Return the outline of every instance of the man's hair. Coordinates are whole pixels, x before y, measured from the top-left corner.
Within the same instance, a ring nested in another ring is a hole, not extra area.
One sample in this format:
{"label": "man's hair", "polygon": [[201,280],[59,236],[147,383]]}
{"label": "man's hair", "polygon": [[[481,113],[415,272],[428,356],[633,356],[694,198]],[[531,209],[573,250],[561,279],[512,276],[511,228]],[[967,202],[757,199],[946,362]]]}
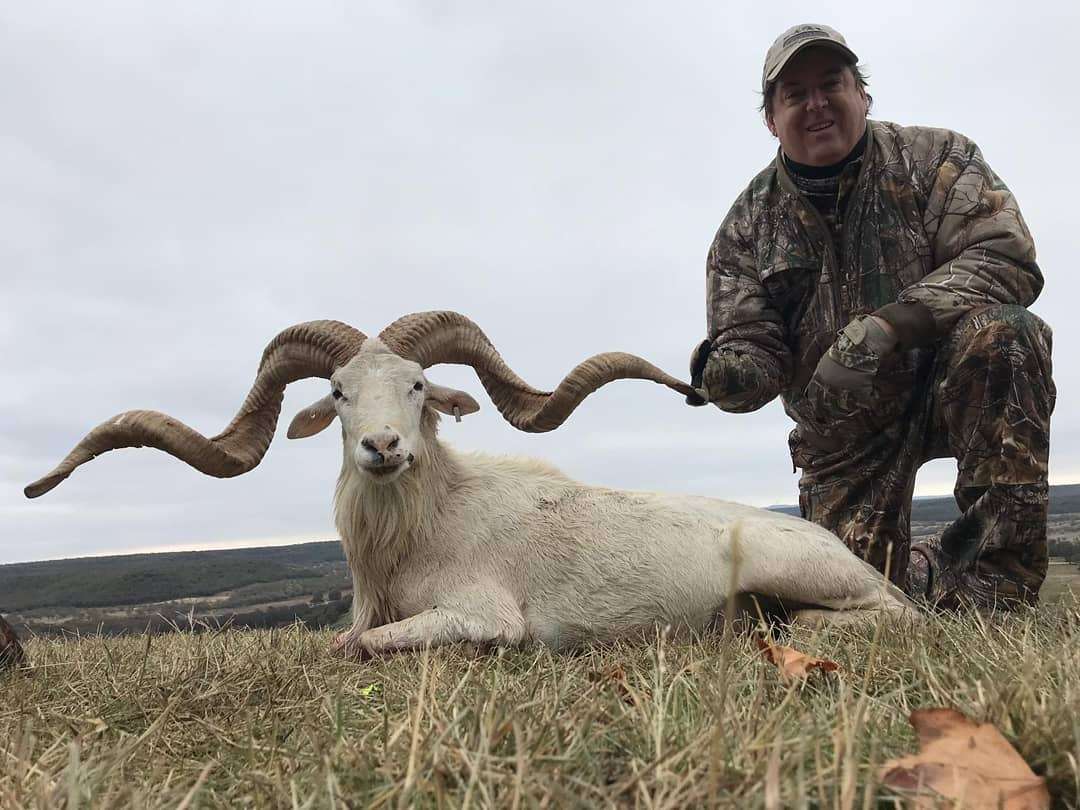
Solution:
{"label": "man's hair", "polygon": [[[873,98],[871,94],[867,92],[869,75],[861,65],[849,63],[845,65],[851,72],[856,82],[866,94],[868,103],[868,112],[872,108]],[[768,84],[765,91],[762,95],[762,99],[758,109],[767,119],[772,113],[772,103],[777,81],[773,81]]]}

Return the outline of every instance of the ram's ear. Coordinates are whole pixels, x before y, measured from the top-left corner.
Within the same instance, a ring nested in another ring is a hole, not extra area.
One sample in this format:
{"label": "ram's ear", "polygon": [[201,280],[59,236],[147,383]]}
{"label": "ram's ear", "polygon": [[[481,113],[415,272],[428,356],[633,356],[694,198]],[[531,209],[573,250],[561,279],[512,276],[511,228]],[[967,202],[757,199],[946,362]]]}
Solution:
{"label": "ram's ear", "polygon": [[332,395],[327,395],[303,410],[297,413],[291,422],[287,434],[288,439],[306,438],[319,433],[332,423],[337,414]]}
{"label": "ram's ear", "polygon": [[479,405],[473,397],[465,392],[434,384],[428,381],[426,391],[426,404],[440,412],[458,417],[474,413],[479,410]]}

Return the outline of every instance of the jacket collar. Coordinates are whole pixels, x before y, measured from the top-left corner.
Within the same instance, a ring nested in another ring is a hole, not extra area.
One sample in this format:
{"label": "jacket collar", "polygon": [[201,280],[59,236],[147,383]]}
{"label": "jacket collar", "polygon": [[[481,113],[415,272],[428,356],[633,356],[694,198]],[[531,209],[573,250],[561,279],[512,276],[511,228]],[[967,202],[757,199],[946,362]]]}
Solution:
{"label": "jacket collar", "polygon": [[[774,165],[780,186],[786,191],[796,195],[800,193],[789,173],[784,161],[782,149],[778,147]],[[874,131],[876,122],[867,118],[866,134],[867,138],[856,186],[865,174],[872,159],[872,153],[875,137]]]}

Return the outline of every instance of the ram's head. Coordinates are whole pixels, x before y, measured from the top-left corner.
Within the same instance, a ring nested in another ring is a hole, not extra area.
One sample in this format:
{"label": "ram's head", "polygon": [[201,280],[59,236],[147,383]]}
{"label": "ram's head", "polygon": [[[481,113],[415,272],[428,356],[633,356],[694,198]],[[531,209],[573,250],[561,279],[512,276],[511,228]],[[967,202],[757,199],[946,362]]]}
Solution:
{"label": "ram's head", "polygon": [[219,435],[208,438],[170,416],[154,411],[127,411],[100,424],[84,437],[54,470],[25,488],[26,497],[35,498],[57,486],[78,466],[111,449],[148,446],[164,450],[208,475],[227,478],[250,471],[260,462],[273,438],[286,385],[301,378],[320,377],[331,381],[331,393],[297,415],[290,426],[289,437],[309,436],[323,429],[340,415],[347,449],[361,469],[378,479],[391,480],[407,471],[410,457],[433,410],[460,415],[479,408],[470,395],[438,386],[425,379],[423,370],[440,363],[471,365],[500,413],[515,427],[526,432],[547,432],[561,425],[584,398],[608,382],[628,378],[652,380],[688,396],[694,390],[639,357],[621,352],[595,355],[574,368],[551,393],[531,387],[510,369],[478,326],[466,317],[454,312],[426,312],[403,316],[370,342],[360,331],[338,321],[312,321],[286,328],[266,346],[253,387],[232,422]]}
{"label": "ram's head", "polygon": [[368,339],[346,365],[333,372],[330,377],[331,393],[297,414],[288,431],[289,438],[302,438],[320,432],[336,418],[341,420],[345,460],[375,481],[382,483],[393,481],[408,469],[435,434],[436,411],[460,417],[480,410],[477,402],[467,393],[438,385],[427,379],[421,364],[394,354],[380,339]]}

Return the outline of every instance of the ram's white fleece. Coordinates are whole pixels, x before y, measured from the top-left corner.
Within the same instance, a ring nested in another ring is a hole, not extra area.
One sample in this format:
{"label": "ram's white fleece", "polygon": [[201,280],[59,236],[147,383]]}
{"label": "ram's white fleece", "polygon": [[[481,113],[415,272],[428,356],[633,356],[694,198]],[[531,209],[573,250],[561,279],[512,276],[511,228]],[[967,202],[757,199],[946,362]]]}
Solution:
{"label": "ram's white fleece", "polygon": [[[336,521],[354,579],[354,625],[338,642],[349,652],[377,652],[464,640],[510,644],[534,639],[558,648],[645,631],[660,624],[703,630],[713,622],[725,603],[736,572],[735,591],[779,597],[790,605],[840,611],[880,611],[912,616],[916,613],[905,597],[827,531],[799,518],[711,498],[613,490],[576,483],[553,467],[532,459],[455,452],[436,438],[436,414],[426,407],[413,448],[414,462],[404,475],[389,483],[375,482],[352,462],[349,437],[335,501]],[[740,562],[736,566],[734,540],[738,536]]]}

